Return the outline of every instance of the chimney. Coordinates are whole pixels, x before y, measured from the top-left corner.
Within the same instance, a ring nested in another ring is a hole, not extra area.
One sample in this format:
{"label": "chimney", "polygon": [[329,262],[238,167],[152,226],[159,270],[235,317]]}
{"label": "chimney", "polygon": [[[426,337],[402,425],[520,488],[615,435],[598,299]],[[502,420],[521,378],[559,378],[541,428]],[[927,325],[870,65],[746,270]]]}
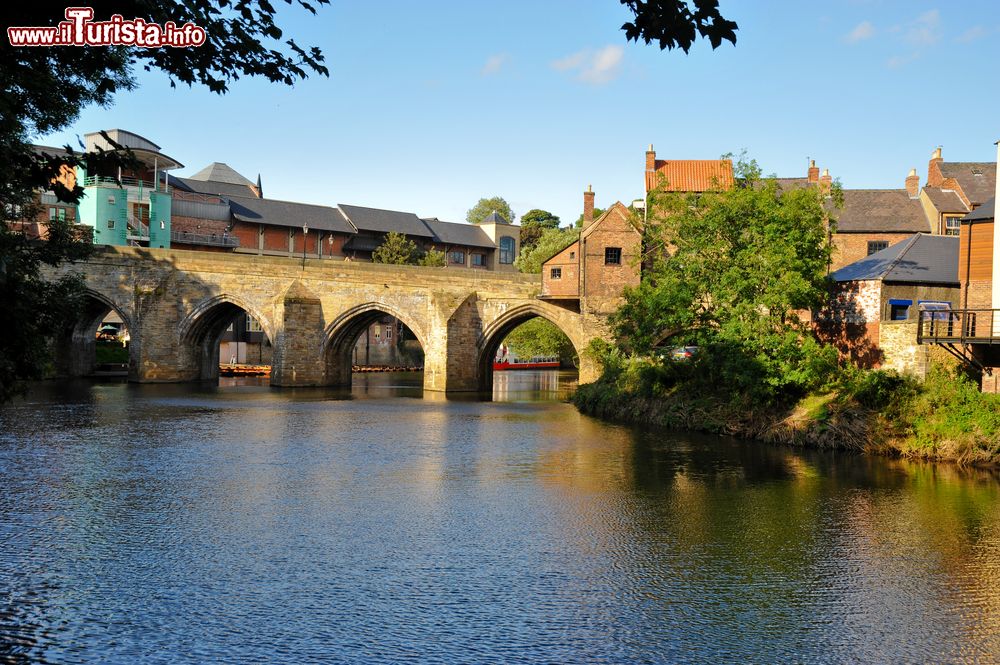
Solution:
{"label": "chimney", "polygon": [[594,216],[594,207],[595,195],[590,184],[584,194],[584,201],[582,227],[584,230],[593,222]]}
{"label": "chimney", "polygon": [[915,168],[912,168],[905,180],[905,186],[910,198],[913,199],[918,198],[920,190],[919,177]]}
{"label": "chimney", "polygon": [[928,175],[926,185],[930,187],[939,187],[942,183],[944,179],[940,169],[940,165],[943,161],[942,154],[942,147],[938,146],[934,151],[928,165]]}
{"label": "chimney", "polygon": [[649,173],[655,171],[655,158],[656,154],[652,144],[650,144],[646,152],[646,172]]}
{"label": "chimney", "polygon": [[810,165],[808,169],[808,173],[807,178],[808,183],[818,183],[819,173],[819,169],[816,165],[815,160],[810,160]]}
{"label": "chimney", "polygon": [[819,179],[819,184],[820,188],[823,193],[828,195],[832,187],[832,178],[829,172],[829,168],[824,168],[822,175]]}

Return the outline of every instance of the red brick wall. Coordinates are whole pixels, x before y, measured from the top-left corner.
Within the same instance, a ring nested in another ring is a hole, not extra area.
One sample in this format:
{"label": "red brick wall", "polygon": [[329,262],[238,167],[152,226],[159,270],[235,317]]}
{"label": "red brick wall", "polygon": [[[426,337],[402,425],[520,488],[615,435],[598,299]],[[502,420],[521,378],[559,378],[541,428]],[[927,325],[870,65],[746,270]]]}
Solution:
{"label": "red brick wall", "polygon": [[832,239],[833,249],[831,271],[835,271],[843,267],[868,256],[867,245],[868,241],[887,241],[890,246],[911,237],[914,233],[835,233]]}
{"label": "red brick wall", "polygon": [[282,227],[264,226],[264,250],[271,251],[275,251],[288,252],[289,243],[288,245],[289,234],[288,229]]}
{"label": "red brick wall", "polygon": [[214,234],[221,236],[228,230],[228,222],[223,220],[212,220],[181,216],[171,216],[171,230],[174,232],[208,235]]}
{"label": "red brick wall", "polygon": [[242,222],[235,222],[231,234],[238,239],[240,248],[244,250],[257,250],[259,242],[259,225],[257,224]]}
{"label": "red brick wall", "polygon": [[[579,296],[579,250],[580,244],[578,240],[551,258],[542,265],[542,294],[548,296]],[[560,279],[552,279],[551,274],[552,268],[560,268],[561,274]]]}
{"label": "red brick wall", "polygon": [[[629,214],[622,204],[617,204],[586,230],[581,242],[582,260],[584,264],[583,282],[580,295],[587,298],[587,309],[599,313],[609,313],[619,306],[624,288],[638,286],[640,279],[641,236],[629,221]],[[605,250],[608,246],[621,248],[621,263],[616,265],[605,265]]]}

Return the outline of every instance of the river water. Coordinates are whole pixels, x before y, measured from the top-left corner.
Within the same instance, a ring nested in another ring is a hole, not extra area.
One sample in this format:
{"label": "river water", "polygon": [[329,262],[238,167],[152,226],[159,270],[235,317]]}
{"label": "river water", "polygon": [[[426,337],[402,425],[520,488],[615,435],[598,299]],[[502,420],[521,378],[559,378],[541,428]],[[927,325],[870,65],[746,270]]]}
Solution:
{"label": "river water", "polygon": [[1000,657],[1000,487],[994,475],[943,466],[794,450],[720,438],[615,426],[583,416],[563,401],[568,377],[550,373],[500,374],[492,402],[422,397],[417,376],[358,375],[354,391],[271,390],[252,381],[205,389],[108,383],[41,384],[25,399],[0,410],[0,662],[503,662],[607,662],[996,662]]}

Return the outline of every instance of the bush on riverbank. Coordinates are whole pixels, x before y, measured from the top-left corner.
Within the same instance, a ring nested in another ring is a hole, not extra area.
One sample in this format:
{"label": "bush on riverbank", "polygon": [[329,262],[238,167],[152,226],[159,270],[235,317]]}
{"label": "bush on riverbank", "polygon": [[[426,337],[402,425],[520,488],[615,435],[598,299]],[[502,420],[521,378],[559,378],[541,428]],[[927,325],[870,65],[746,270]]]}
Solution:
{"label": "bush on riverbank", "polygon": [[677,381],[677,376],[699,376],[698,363],[681,363],[651,358],[623,358],[611,358],[604,375],[595,383],[580,386],[572,400],[582,412],[607,419],[753,438],[775,443],[850,450],[979,464],[1000,464],[1000,396],[980,393],[975,383],[955,369],[935,366],[924,383],[892,372],[844,367],[832,375],[837,377],[800,396],[762,403],[752,395],[718,386],[708,391],[703,381]]}

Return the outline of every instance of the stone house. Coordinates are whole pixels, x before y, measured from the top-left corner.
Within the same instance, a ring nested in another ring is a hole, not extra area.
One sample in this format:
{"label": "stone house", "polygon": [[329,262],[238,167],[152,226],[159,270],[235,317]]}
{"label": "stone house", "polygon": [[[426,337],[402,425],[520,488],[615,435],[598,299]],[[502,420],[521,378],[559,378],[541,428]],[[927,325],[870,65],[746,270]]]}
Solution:
{"label": "stone house", "polygon": [[917,328],[920,311],[952,309],[959,304],[958,238],[917,233],[904,240],[856,261],[832,273],[832,292],[829,302],[813,319],[819,337],[839,347],[842,353],[864,366],[888,368],[921,376],[926,372],[929,348],[918,343]]}

